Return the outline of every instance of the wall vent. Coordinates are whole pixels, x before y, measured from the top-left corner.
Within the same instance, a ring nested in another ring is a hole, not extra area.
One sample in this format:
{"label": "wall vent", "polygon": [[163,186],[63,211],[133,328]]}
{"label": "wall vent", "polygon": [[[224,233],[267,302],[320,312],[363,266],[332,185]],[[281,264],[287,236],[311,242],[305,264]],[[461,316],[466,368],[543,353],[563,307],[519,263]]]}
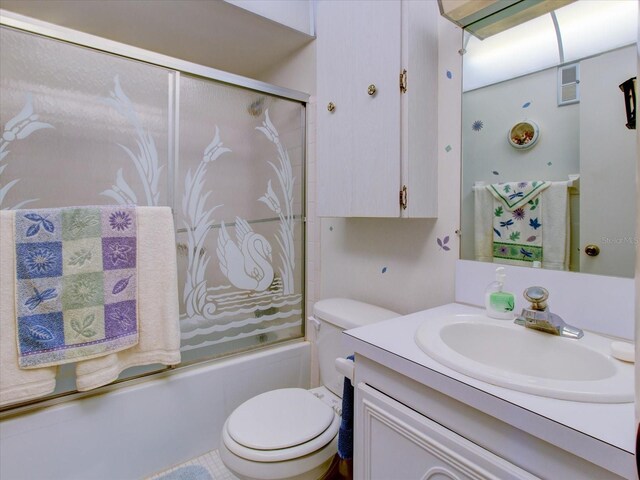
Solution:
{"label": "wall vent", "polygon": [[580,81],[579,76],[579,63],[572,64],[558,67],[558,106],[562,106],[577,103],[579,102],[579,85]]}

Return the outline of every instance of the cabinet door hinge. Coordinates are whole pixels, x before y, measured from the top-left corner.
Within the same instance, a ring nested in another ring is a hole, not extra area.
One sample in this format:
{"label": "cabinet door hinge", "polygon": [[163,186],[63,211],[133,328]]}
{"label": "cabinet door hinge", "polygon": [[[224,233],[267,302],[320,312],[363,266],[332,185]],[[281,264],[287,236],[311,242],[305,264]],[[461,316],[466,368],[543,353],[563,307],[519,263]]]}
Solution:
{"label": "cabinet door hinge", "polygon": [[403,185],[399,193],[400,207],[404,210],[408,209],[407,208],[408,200],[408,190],[406,185]]}
{"label": "cabinet door hinge", "polygon": [[406,93],[407,91],[407,70],[405,69],[404,68],[400,74],[400,89],[401,93]]}

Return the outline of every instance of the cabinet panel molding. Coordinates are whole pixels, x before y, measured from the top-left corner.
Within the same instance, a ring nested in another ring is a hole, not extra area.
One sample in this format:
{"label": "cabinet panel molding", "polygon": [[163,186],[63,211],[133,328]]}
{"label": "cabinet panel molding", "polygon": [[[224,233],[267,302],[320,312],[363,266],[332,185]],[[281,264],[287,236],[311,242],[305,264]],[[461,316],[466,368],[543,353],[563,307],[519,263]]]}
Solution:
{"label": "cabinet panel molding", "polygon": [[459,480],[530,480],[536,477],[442,426],[391,398],[363,383],[359,383],[356,395],[356,409],[354,478],[381,479],[392,477],[401,480],[439,478],[443,477]]}

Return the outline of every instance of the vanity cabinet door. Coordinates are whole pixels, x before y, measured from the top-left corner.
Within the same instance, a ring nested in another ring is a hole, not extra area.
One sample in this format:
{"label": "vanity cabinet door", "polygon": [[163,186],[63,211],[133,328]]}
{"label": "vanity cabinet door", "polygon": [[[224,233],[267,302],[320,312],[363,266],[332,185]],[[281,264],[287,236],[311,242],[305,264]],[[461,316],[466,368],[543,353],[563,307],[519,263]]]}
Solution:
{"label": "vanity cabinet door", "polygon": [[[434,78],[437,67],[437,19],[439,14],[436,2],[422,2],[387,0],[366,3],[354,1],[320,0],[317,5],[317,170],[318,212],[320,216],[341,217],[398,217],[402,216],[433,217],[437,216],[437,83]],[[403,185],[408,187],[408,206],[402,209],[400,195]],[[407,69],[407,87],[403,94],[401,72]]]}
{"label": "vanity cabinet door", "polygon": [[472,479],[490,479],[501,480],[538,478],[495,455],[365,384],[359,383],[356,392],[354,455],[354,478],[371,480]]}

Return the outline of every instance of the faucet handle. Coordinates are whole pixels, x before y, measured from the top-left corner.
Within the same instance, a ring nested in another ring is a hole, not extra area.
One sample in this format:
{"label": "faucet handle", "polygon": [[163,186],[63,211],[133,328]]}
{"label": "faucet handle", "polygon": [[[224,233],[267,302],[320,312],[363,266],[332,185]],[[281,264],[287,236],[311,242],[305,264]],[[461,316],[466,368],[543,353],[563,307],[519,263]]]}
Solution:
{"label": "faucet handle", "polygon": [[548,299],[549,293],[545,288],[538,286],[533,286],[526,289],[523,294],[524,298],[531,303],[531,309],[536,310],[543,311],[547,309],[547,305],[546,300]]}

